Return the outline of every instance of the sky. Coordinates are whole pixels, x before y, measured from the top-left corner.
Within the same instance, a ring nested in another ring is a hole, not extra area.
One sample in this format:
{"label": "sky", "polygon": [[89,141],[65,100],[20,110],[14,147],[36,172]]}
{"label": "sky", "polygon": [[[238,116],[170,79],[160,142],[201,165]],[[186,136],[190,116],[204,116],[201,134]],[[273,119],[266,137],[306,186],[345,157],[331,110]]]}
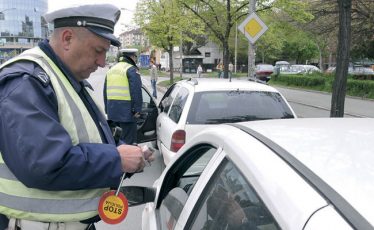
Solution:
{"label": "sky", "polygon": [[51,11],[63,8],[69,6],[73,5],[86,4],[90,4],[107,3],[112,4],[120,8],[124,8],[127,10],[121,10],[121,16],[115,27],[115,35],[118,35],[125,30],[125,25],[130,26],[134,25],[132,18],[133,18],[133,12],[131,11],[135,11],[137,0],[48,0],[48,10]]}

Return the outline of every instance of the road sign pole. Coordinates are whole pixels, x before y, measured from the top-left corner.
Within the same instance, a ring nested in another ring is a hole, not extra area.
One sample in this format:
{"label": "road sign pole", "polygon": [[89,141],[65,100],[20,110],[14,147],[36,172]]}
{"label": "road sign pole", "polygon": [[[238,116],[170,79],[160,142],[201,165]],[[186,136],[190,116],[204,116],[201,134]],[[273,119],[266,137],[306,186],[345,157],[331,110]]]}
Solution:
{"label": "road sign pole", "polygon": [[[248,80],[251,79],[253,79],[255,76],[255,47],[254,43],[250,42],[249,41],[248,52]],[[249,15],[250,15],[256,11],[256,0],[249,0]]]}
{"label": "road sign pole", "polygon": [[258,38],[264,33],[265,33],[268,28],[263,21],[259,18],[255,12],[255,8],[256,0],[250,0],[249,9],[249,14],[247,18],[238,26],[238,28],[246,37],[249,41],[248,52],[248,80],[254,79],[255,77],[255,45],[254,45]]}

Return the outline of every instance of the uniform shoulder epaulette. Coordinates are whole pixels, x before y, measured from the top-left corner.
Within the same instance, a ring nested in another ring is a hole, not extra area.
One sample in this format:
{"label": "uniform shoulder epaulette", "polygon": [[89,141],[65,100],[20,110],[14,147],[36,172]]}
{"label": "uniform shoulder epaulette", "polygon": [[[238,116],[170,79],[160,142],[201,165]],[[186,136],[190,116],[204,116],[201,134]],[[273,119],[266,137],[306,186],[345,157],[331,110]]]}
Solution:
{"label": "uniform shoulder epaulette", "polygon": [[50,83],[50,79],[48,75],[41,69],[39,68],[35,68],[35,70],[33,74],[31,75],[40,81],[43,85],[45,87],[47,87]]}

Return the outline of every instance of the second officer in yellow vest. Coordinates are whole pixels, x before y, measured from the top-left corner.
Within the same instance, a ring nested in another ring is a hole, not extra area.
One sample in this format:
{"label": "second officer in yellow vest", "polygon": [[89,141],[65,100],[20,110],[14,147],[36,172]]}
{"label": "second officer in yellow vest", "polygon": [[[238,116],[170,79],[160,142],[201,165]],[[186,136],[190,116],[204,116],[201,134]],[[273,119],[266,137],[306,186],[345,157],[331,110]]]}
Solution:
{"label": "second officer in yellow vest", "polygon": [[118,63],[109,70],[107,74],[104,89],[104,93],[105,109],[109,120],[116,123],[121,127],[122,131],[120,138],[120,141],[127,144],[133,144],[137,143],[137,129],[136,120],[140,115],[142,104],[142,92],[141,88],[142,84],[138,68],[136,65],[138,49],[120,49],[118,56]]}

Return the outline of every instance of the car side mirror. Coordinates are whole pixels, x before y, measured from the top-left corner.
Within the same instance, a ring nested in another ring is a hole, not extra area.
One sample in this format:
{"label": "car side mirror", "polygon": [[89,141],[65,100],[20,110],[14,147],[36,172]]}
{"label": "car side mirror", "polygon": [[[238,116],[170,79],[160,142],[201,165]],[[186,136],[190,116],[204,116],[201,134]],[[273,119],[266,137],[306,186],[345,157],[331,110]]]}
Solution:
{"label": "car side mirror", "polygon": [[139,186],[123,186],[125,187],[121,187],[120,191],[125,195],[129,203],[129,206],[135,206],[144,204],[149,202],[153,202],[155,199],[156,195],[156,191],[154,188]]}

